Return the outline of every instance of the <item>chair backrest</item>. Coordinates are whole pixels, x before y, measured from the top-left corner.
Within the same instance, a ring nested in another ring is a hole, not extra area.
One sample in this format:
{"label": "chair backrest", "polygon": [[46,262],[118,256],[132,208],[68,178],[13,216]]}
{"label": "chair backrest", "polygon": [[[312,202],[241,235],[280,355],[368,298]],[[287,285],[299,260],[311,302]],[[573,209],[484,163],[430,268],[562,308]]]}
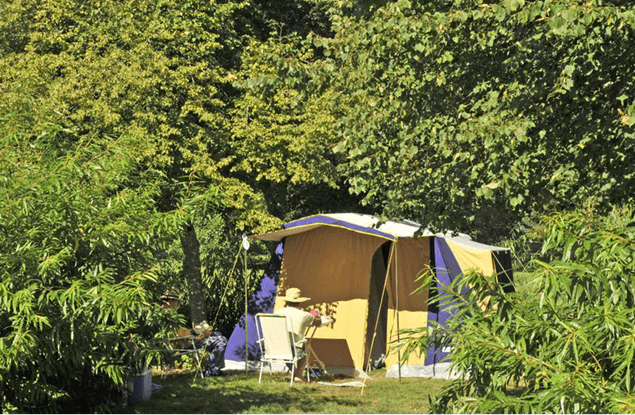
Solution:
{"label": "chair backrest", "polygon": [[260,313],[256,315],[258,332],[261,343],[262,351],[266,359],[283,359],[292,360],[294,356],[293,347],[294,347],[290,337],[287,323],[287,319],[284,315],[268,314]]}

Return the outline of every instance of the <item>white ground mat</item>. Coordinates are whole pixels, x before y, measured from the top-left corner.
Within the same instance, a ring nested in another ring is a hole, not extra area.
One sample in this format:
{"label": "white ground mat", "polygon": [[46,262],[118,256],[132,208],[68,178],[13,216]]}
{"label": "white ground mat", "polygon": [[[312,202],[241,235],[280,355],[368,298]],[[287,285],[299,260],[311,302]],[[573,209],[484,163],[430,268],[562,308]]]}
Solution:
{"label": "white ground mat", "polygon": [[334,383],[318,381],[317,383],[323,385],[341,387],[354,387],[359,388],[364,387],[364,383],[360,381],[354,381],[339,383]]}
{"label": "white ground mat", "polygon": [[[424,377],[429,378],[452,379],[460,378],[462,374],[458,372],[451,372],[449,368],[450,363],[439,363],[435,365],[409,365],[401,367],[401,377]],[[398,364],[393,364],[386,373],[386,377],[393,378],[399,378],[399,371]]]}

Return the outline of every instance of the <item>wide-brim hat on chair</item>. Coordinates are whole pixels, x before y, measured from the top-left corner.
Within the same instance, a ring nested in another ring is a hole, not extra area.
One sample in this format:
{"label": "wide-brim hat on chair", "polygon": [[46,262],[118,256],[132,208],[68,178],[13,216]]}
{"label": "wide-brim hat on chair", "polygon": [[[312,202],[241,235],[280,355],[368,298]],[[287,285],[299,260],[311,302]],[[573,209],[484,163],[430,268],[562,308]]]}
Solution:
{"label": "wide-brim hat on chair", "polygon": [[288,302],[293,302],[297,303],[304,302],[310,300],[310,298],[308,297],[302,297],[300,288],[288,288],[285,293],[285,296],[281,297],[280,298]]}

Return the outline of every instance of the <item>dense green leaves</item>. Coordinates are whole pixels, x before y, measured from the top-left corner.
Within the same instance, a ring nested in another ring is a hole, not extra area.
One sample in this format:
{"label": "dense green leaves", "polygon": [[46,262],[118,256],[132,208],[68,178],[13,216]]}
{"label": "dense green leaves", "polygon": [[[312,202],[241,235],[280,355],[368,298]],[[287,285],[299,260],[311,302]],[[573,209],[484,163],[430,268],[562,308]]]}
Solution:
{"label": "dense green leaves", "polygon": [[306,73],[323,82],[315,95],[334,90],[347,97],[338,129],[339,144],[333,148],[348,159],[342,172],[347,176],[351,191],[362,196],[364,201],[389,215],[418,219],[423,223],[475,233],[506,235],[522,217],[555,209],[568,209],[594,196],[602,207],[628,200],[633,182],[633,98],[635,94],[631,77],[635,63],[634,49],[626,47],[635,38],[635,9],[618,2],[581,2],[572,0],[483,2],[458,0],[415,3],[400,0],[371,6],[362,15],[335,6],[331,9],[335,36],[315,38],[313,42],[325,54],[324,65],[303,65]]}
{"label": "dense green leaves", "polygon": [[[0,306],[2,353],[3,410],[41,411],[41,405],[86,412],[118,390],[122,380],[149,356],[155,356],[150,341],[158,331],[170,328],[153,304],[165,287],[178,286],[192,307],[191,319],[207,317],[228,335],[242,307],[243,292],[257,286],[255,277],[247,287],[240,271],[228,279],[239,238],[237,230],[263,231],[278,226],[284,216],[312,213],[316,202],[330,205],[337,179],[322,135],[334,118],[313,118],[320,111],[294,105],[293,90],[280,91],[276,105],[259,100],[258,93],[245,90],[249,83],[266,72],[257,50],[281,47],[267,38],[312,30],[327,33],[328,20],[314,3],[162,1],[100,2],[11,0],[0,3],[0,103],[3,179],[2,243],[1,286],[4,302]],[[199,280],[201,271],[205,277],[203,289],[185,282]],[[85,407],[73,409],[78,395],[85,395]],[[262,249],[250,266],[264,266]],[[290,56],[302,55],[292,49],[297,42],[286,48]],[[190,237],[187,244],[178,244],[182,234]],[[197,235],[203,240],[200,263]],[[10,345],[21,341],[20,353]],[[41,385],[39,392],[25,384]],[[308,127],[296,131],[299,121]]]}
{"label": "dense green leaves", "polygon": [[[0,386],[2,390],[2,411],[37,412],[49,411],[84,412],[108,403],[116,404],[122,401],[125,380],[152,359],[160,359],[159,350],[167,345],[160,340],[175,323],[160,309],[158,299],[151,289],[156,282],[162,266],[155,254],[161,251],[181,220],[177,214],[161,214],[154,207],[162,177],[158,172],[140,167],[130,149],[136,147],[141,153],[145,144],[127,137],[112,138],[78,137],[33,108],[31,112],[3,114],[0,120],[0,161],[5,167],[0,175],[0,253]],[[70,150],[59,150],[76,141]]]}
{"label": "dense green leaves", "polygon": [[[235,84],[244,90],[244,94],[235,102],[231,148],[236,161],[231,171],[246,175],[250,183],[263,191],[271,213],[289,219],[311,212],[297,206],[307,199],[314,199],[317,209],[324,205],[336,210],[342,205],[347,206],[354,205],[357,200],[329,200],[329,196],[337,194],[337,188],[343,182],[335,167],[343,161],[330,150],[336,142],[336,133],[333,128],[337,121],[336,115],[322,105],[323,101],[311,100],[302,92],[303,88],[281,80],[277,72],[280,65],[291,71],[294,65],[287,65],[287,60],[313,61],[314,49],[302,45],[296,35],[281,39],[250,43],[243,52],[243,69]],[[337,98],[333,95],[321,97],[326,100]],[[318,198],[324,199],[320,204]]]}
{"label": "dense green leaves", "polygon": [[[224,105],[218,88],[226,75],[221,62],[225,49],[230,57],[232,44],[220,44],[219,37],[231,39],[231,33],[223,33],[219,27],[228,26],[227,19],[232,11],[230,6],[190,7],[184,4],[136,2],[123,8],[118,2],[103,2],[98,9],[89,2],[10,2],[8,6],[24,12],[24,8],[33,8],[37,19],[20,28],[27,45],[23,50],[9,49],[3,65],[6,79],[21,82],[28,71],[37,79],[41,94],[38,98],[50,100],[59,112],[69,120],[82,125],[86,130],[97,129],[115,134],[125,131],[156,140],[166,140],[149,149],[161,161],[178,163],[175,153],[169,151],[168,142],[179,143],[185,148],[180,153],[187,161],[194,162],[195,147],[205,134],[222,128],[222,118],[216,113]],[[191,138],[188,144],[182,138]]]}
{"label": "dense green leaves", "polygon": [[[329,0],[149,1],[6,0],[0,4],[0,158],[3,168],[0,174],[0,324],[2,410],[40,411],[43,405],[82,411],[103,400],[95,395],[85,408],[70,407],[74,393],[107,392],[152,353],[151,339],[169,325],[151,302],[167,285],[202,292],[210,321],[226,306],[217,324],[226,331],[238,316],[244,291],[255,288],[236,274],[229,280],[240,232],[271,230],[285,220],[322,211],[354,211],[404,217],[492,241],[528,224],[519,222],[553,210],[567,210],[592,200],[601,215],[613,205],[632,203],[635,125],[634,48],[635,8],[627,1],[534,0],[334,1]],[[632,411],[632,334],[626,327],[634,294],[629,290],[631,222],[611,226],[591,218],[558,216],[547,224],[547,250],[538,266],[539,296],[506,295],[481,276],[466,276],[478,295],[488,295],[498,309],[480,312],[472,305],[460,313],[474,321],[461,332],[480,346],[470,350],[472,378],[447,393],[438,408],[489,411]],[[260,245],[252,265],[264,268],[266,254]],[[186,286],[201,270],[204,290]],[[589,395],[594,381],[610,398]],[[600,338],[610,341],[604,353],[595,348]],[[546,262],[556,251],[565,262]],[[183,234],[193,238],[180,246]]]}
{"label": "dense green leaves", "polygon": [[[447,328],[438,327],[429,341],[452,346],[451,363],[466,376],[449,387],[435,403],[435,412],[522,413],[632,413],[635,409],[632,397],[635,380],[633,357],[635,353],[635,340],[632,322],[635,317],[634,265],[635,245],[635,226],[632,209],[615,209],[607,218],[591,214],[587,211],[549,216],[544,219],[545,250],[560,254],[562,258],[549,263],[537,262],[535,271],[526,279],[533,282],[534,287],[526,286],[514,293],[507,293],[491,279],[473,272],[464,275],[438,297],[441,302],[455,301],[454,317]],[[426,339],[412,339],[409,346],[412,351],[427,345]],[[469,295],[460,295],[461,288],[467,286],[471,288]]]}

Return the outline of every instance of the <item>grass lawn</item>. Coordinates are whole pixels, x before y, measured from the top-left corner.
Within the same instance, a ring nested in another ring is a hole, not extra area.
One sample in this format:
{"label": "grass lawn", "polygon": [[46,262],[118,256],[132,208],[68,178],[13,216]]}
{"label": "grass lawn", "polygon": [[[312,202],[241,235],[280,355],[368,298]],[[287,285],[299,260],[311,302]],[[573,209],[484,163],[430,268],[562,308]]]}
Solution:
{"label": "grass lawn", "polygon": [[[385,377],[385,370],[378,370],[370,373],[362,395],[362,388],[338,387],[314,383],[289,385],[289,375],[283,373],[263,374],[263,384],[258,384],[258,372],[228,371],[219,377],[199,378],[193,383],[194,373],[190,371],[173,371],[164,375],[155,371],[153,382],[161,385],[162,389],[154,393],[150,400],[132,407],[125,408],[126,413],[428,413],[428,396],[435,396],[449,382],[444,380],[419,378],[390,379]],[[339,383],[353,381],[359,379],[342,378],[329,381]]]}

